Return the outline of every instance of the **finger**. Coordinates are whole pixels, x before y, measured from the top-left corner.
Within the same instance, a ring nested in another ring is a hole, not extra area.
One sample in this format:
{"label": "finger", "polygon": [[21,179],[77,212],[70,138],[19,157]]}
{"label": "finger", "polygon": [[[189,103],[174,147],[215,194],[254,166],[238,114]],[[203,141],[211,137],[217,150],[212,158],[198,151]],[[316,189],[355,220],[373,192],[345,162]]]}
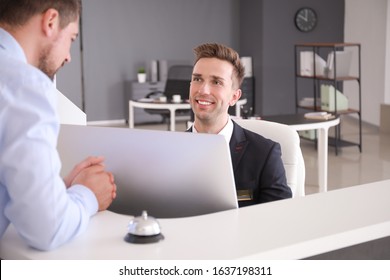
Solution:
{"label": "finger", "polygon": [[71,174],[70,175],[74,177],[75,176],[83,170],[91,166],[96,165],[92,163],[97,162],[90,159],[93,157],[90,157],[77,164],[73,169]]}
{"label": "finger", "polygon": [[100,156],[91,156],[85,159],[81,162],[79,163],[78,168],[82,169],[93,165],[97,165],[98,164],[103,165],[104,157]]}
{"label": "finger", "polygon": [[104,160],[104,157],[102,156],[91,156],[87,158],[86,161],[89,162],[90,165],[98,164],[102,164]]}
{"label": "finger", "polygon": [[107,173],[109,176],[110,181],[113,185],[115,181],[114,179],[114,175],[110,172],[107,172]]}
{"label": "finger", "polygon": [[82,170],[84,170],[89,173],[103,173],[105,172],[104,168],[105,167],[99,164],[95,164],[97,165],[94,165],[87,167]]}
{"label": "finger", "polygon": [[116,184],[113,185],[112,197],[113,201],[116,197],[117,193],[116,192],[117,188]]}

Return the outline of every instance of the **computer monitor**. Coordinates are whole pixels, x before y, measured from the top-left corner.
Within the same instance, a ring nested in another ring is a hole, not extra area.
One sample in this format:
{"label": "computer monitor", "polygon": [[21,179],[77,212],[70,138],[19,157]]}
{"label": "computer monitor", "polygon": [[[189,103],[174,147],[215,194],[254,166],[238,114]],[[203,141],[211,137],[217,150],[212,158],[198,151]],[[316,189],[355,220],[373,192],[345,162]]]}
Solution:
{"label": "computer monitor", "polygon": [[63,124],[61,128],[58,141],[58,150],[63,164],[61,175],[67,174],[79,161],[91,155],[104,156],[106,168],[114,174],[117,187],[117,197],[109,208],[112,212],[137,216],[145,209],[149,215],[159,218],[166,218],[185,217],[205,214],[237,208],[238,206],[229,148],[225,139],[222,135],[196,134],[192,133],[105,127],[70,125]]}

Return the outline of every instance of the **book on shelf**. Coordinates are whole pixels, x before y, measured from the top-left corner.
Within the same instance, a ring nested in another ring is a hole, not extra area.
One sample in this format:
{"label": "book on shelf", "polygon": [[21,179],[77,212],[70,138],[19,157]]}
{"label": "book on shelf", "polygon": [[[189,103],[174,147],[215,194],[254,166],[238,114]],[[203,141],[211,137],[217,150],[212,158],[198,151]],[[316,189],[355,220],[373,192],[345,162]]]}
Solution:
{"label": "book on shelf", "polygon": [[300,51],[300,75],[310,77],[326,77],[332,79],[332,78],[347,77],[350,75],[351,65],[353,53],[349,50],[345,50],[341,51],[331,51],[328,55],[326,61],[318,54],[311,51]]}
{"label": "book on shelf", "polygon": [[[325,69],[326,76],[331,79],[335,77],[337,78],[342,77],[346,77],[350,75],[351,64],[352,60],[352,51],[337,51],[335,52],[333,51],[328,54],[327,61]],[[334,67],[335,62],[336,63],[336,67]]]}
{"label": "book on shelf", "polygon": [[335,118],[335,116],[333,114],[325,112],[307,112],[309,113],[305,113],[304,116],[307,119],[323,120],[327,120]]}
{"label": "book on shelf", "polygon": [[320,89],[321,99],[321,110],[328,111],[338,111],[347,110],[349,106],[348,98],[342,93],[340,91],[336,90],[334,86],[332,85],[326,85],[322,84]]}
{"label": "book on shelf", "polygon": [[301,51],[300,54],[300,75],[303,76],[313,77],[314,76],[324,76],[326,65],[326,61],[320,56],[312,51]]}
{"label": "book on shelf", "polygon": [[[310,97],[306,97],[304,98],[303,98],[299,101],[298,105],[304,107],[314,107],[314,102],[315,104],[314,98]],[[319,107],[321,105],[321,101],[320,98],[317,98],[316,103],[316,107]]]}

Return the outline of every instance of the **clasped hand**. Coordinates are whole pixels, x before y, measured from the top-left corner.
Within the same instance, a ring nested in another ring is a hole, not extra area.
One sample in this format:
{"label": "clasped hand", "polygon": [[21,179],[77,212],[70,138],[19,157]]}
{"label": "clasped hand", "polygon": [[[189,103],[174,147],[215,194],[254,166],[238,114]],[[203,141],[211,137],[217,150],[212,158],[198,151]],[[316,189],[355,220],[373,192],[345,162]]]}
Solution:
{"label": "clasped hand", "polygon": [[97,199],[99,207],[99,211],[106,210],[110,205],[116,196],[116,186],[114,181],[114,177],[112,173],[105,170],[104,161],[104,157],[94,157],[92,156],[85,159],[75,166],[71,171],[64,179],[65,184],[67,188],[73,185],[78,184],[83,185],[90,189],[95,195]]}

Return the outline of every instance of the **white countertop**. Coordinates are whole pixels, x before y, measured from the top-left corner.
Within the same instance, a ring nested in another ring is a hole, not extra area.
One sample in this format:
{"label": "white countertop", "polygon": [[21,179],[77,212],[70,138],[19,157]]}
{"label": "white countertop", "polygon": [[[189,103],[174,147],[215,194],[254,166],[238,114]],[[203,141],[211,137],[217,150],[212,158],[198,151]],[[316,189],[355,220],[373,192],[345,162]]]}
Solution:
{"label": "white countertop", "polygon": [[86,232],[68,244],[49,252],[42,252],[28,247],[19,237],[11,225],[0,241],[0,258],[7,259],[136,259],[182,259],[300,259],[383,237],[390,236],[390,180],[368,184],[322,193],[211,214],[193,217],[173,219],[159,219],[164,240],[153,244],[130,244],[123,241],[127,231],[127,225],[131,217],[106,211],[98,213],[92,220]]}

